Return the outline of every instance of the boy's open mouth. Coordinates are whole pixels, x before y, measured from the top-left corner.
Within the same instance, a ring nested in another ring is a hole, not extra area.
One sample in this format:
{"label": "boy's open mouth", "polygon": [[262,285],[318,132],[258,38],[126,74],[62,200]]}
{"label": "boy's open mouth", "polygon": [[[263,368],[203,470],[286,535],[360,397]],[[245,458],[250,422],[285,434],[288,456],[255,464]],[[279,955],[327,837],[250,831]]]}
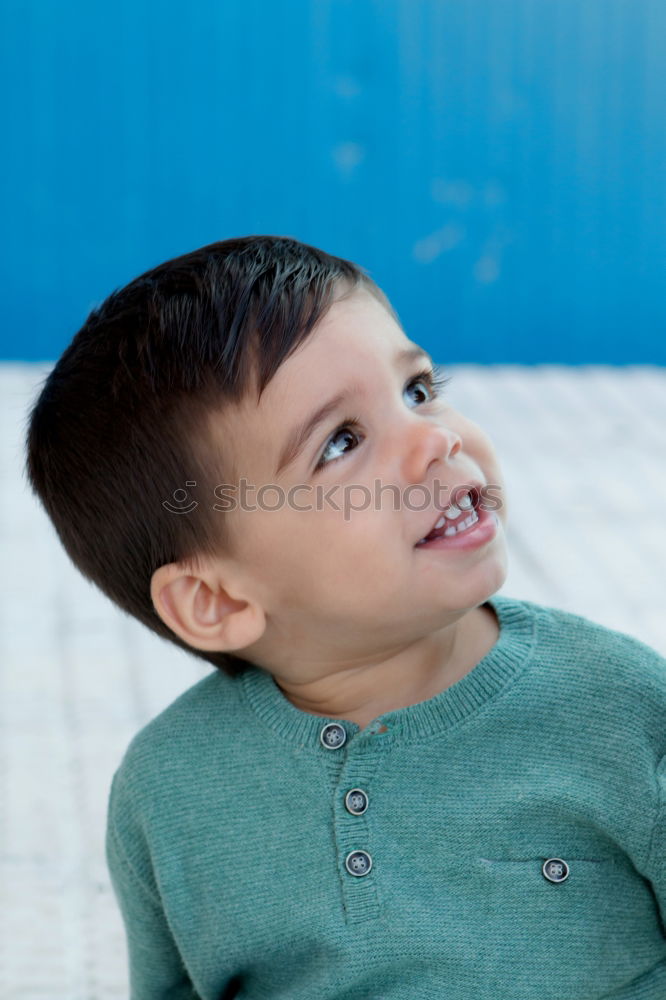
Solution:
{"label": "boy's open mouth", "polygon": [[440,514],[432,530],[416,544],[421,545],[440,537],[450,537],[465,531],[478,522],[479,516],[477,512],[481,497],[479,488],[473,484],[467,487],[459,487],[453,492],[457,499],[457,504],[449,504]]}

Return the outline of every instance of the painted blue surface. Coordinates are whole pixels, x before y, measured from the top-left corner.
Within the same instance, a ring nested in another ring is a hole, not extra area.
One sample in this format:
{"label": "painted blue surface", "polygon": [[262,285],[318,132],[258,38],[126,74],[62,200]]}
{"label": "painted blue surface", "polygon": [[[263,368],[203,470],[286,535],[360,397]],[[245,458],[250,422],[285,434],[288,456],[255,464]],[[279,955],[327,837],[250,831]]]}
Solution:
{"label": "painted blue surface", "polygon": [[196,0],[189,8],[171,1],[118,0],[112,5],[44,0],[4,0],[0,12],[0,58],[4,103],[2,286],[1,357],[47,360],[60,354],[93,305],[141,271],[171,256],[225,237],[261,231],[292,235],[363,263],[392,298],[411,337],[425,345],[440,362],[666,363],[666,3],[659,0],[300,0],[268,5],[264,0]]}

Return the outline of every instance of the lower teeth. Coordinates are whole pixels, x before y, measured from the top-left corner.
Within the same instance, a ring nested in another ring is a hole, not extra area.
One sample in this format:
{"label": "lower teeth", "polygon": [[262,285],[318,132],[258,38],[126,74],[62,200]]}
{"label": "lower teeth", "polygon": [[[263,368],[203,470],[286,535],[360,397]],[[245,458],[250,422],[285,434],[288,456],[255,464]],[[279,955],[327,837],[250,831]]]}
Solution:
{"label": "lower teeth", "polygon": [[478,515],[474,512],[456,527],[448,527],[444,532],[444,536],[450,536],[464,531],[478,521]]}
{"label": "lower teeth", "polygon": [[[464,531],[473,526],[479,520],[477,512],[475,511],[470,515],[456,527],[453,526],[447,527],[443,534],[445,536],[450,536]],[[424,544],[435,539],[424,538],[417,544]],[[443,536],[434,536],[438,538]]]}

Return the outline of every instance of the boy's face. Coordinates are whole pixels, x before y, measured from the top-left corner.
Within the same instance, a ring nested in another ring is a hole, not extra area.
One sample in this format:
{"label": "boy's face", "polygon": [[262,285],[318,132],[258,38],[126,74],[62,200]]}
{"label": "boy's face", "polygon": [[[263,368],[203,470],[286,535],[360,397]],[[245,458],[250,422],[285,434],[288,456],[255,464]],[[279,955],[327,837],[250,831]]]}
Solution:
{"label": "boy's face", "polygon": [[[479,427],[449,405],[445,389],[438,399],[415,374],[430,367],[427,356],[395,363],[398,352],[415,347],[384,307],[363,289],[335,302],[308,338],[280,367],[258,403],[249,395],[240,406],[215,418],[221,451],[230,454],[239,476],[247,481],[246,504],[257,504],[259,509],[222,512],[232,536],[234,561],[245,591],[263,606],[267,627],[259,643],[240,654],[286,667],[297,651],[314,674],[325,662],[351,663],[416,640],[451,623],[501,588],[506,575],[504,486],[491,442]],[[425,547],[416,545],[430,531],[456,486],[470,482],[491,485],[501,504],[491,538],[473,547]],[[334,395],[350,393],[313,431],[294,460],[278,471],[279,459],[293,432]],[[386,488],[376,504],[377,483],[395,490]]]}

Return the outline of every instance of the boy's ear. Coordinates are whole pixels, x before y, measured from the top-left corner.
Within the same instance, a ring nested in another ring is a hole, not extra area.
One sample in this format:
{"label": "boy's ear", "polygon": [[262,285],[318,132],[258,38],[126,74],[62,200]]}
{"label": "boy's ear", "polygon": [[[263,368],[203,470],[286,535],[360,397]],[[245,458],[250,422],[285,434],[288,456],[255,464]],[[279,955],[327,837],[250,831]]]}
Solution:
{"label": "boy's ear", "polygon": [[167,626],[188,644],[198,649],[222,652],[240,650],[257,641],[264,632],[266,625],[264,610],[253,601],[232,597],[216,575],[195,575],[181,564],[173,563],[158,568],[151,578],[151,598],[157,613]]}

